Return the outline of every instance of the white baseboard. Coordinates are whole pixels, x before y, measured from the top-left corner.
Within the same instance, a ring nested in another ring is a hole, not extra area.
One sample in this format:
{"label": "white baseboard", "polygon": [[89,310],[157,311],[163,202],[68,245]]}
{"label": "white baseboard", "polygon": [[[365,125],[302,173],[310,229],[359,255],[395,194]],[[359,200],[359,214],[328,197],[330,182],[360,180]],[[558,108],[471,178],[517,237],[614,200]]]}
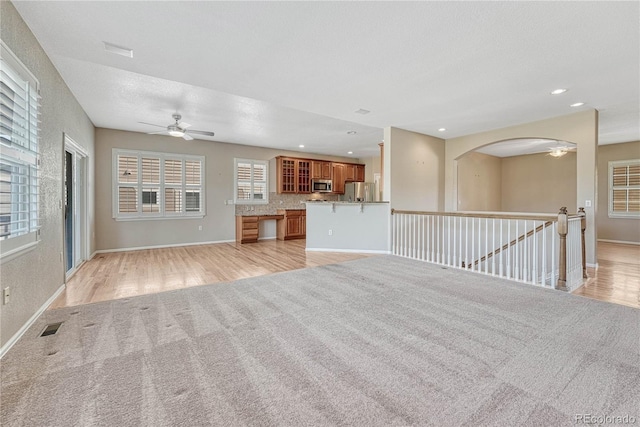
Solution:
{"label": "white baseboard", "polygon": [[598,239],[599,242],[613,243],[620,244],[636,245],[640,245],[640,242],[628,241],[613,240],[603,239]]}
{"label": "white baseboard", "polygon": [[592,268],[598,269],[598,263],[586,263],[586,266]]}
{"label": "white baseboard", "polygon": [[326,252],[349,253],[353,253],[376,254],[390,254],[390,251],[382,250],[370,250],[348,249],[341,249],[319,248],[306,248],[305,250],[309,252]]}
{"label": "white baseboard", "polygon": [[21,337],[33,324],[38,318],[54,301],[65,289],[65,284],[62,284],[56,291],[31,317],[0,349],[0,360],[8,351]]}
{"label": "white baseboard", "polygon": [[100,250],[95,250],[94,254],[118,252],[135,251],[140,250],[155,249],[164,248],[179,247],[200,245],[204,245],[222,243],[230,243],[235,242],[235,238],[231,240],[210,241],[206,242],[195,242],[191,243],[173,244],[147,246],[124,248],[120,248]]}
{"label": "white baseboard", "polygon": [[275,240],[276,238],[276,236],[271,236],[273,237],[260,237],[258,238],[259,242],[261,240]]}

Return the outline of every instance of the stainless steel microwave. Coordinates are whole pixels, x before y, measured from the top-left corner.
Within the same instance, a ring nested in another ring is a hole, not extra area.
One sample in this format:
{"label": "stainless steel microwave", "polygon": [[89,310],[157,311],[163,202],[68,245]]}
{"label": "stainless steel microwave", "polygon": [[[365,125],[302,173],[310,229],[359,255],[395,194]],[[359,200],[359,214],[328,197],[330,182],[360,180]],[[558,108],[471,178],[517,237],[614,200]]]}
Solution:
{"label": "stainless steel microwave", "polygon": [[312,180],[312,192],[328,193],[332,192],[332,181],[330,180]]}

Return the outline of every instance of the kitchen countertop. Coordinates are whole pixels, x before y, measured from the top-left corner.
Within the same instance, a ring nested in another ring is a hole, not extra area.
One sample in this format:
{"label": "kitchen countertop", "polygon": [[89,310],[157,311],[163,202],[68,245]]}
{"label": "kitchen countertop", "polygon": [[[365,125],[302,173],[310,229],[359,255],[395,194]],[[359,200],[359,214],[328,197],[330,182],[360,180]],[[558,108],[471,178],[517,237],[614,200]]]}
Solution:
{"label": "kitchen countertop", "polygon": [[364,204],[384,204],[384,203],[388,204],[390,202],[386,201],[370,201],[366,202],[354,201],[348,202],[350,201],[308,201],[307,204],[351,204],[355,205]]}

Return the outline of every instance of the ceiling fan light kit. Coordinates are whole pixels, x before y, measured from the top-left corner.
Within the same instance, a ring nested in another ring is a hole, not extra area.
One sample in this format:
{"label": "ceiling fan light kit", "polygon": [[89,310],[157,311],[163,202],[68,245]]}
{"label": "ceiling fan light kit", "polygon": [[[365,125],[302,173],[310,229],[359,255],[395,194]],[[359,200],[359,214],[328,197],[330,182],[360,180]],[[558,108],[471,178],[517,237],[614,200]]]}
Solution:
{"label": "ceiling fan light kit", "polygon": [[[148,132],[148,134],[161,134],[165,133],[173,137],[181,137],[186,140],[192,140],[194,139],[190,134],[202,135],[212,137],[215,135],[214,132],[208,131],[192,130],[188,129],[191,125],[187,123],[180,121],[182,116],[176,113],[171,116],[176,122],[167,126],[166,125],[166,130],[157,132]],[[138,123],[154,126],[161,127],[165,127],[165,126],[150,123],[140,122]]]}

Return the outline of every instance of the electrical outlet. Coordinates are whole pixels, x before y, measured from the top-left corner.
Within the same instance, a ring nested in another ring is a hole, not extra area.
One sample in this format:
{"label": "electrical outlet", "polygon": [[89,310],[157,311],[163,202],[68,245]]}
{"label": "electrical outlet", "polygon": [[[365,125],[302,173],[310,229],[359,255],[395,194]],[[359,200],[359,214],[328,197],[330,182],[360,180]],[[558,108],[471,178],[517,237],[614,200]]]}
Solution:
{"label": "electrical outlet", "polygon": [[201,224],[198,228],[199,231],[202,231],[203,228]]}
{"label": "electrical outlet", "polygon": [[331,229],[328,230],[328,235],[331,236],[332,236],[333,232],[333,230]]}
{"label": "electrical outlet", "polygon": [[585,207],[591,207],[592,205],[592,201],[590,200],[585,200]]}
{"label": "electrical outlet", "polygon": [[9,303],[10,293],[10,289],[11,288],[7,287],[3,289],[3,304],[5,305]]}

